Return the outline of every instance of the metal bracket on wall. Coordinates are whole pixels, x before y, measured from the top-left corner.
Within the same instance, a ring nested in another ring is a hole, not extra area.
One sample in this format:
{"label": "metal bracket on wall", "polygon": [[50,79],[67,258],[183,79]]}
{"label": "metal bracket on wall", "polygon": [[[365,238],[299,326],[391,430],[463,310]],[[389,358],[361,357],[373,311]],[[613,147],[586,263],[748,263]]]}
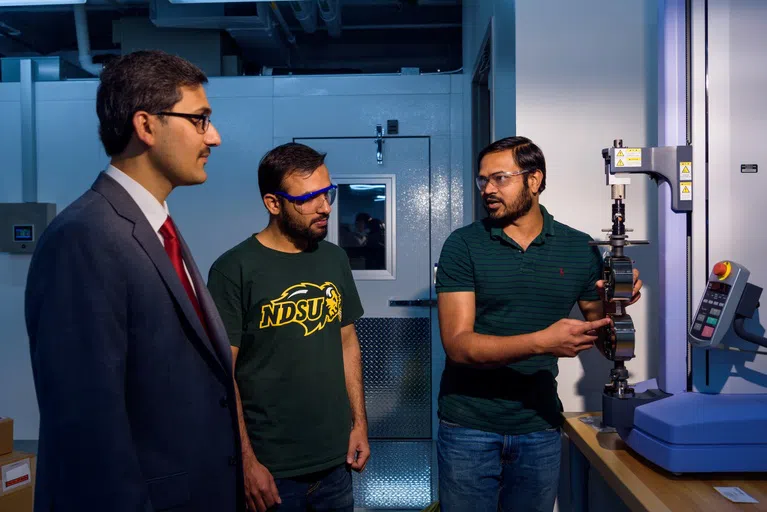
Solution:
{"label": "metal bracket on wall", "polygon": [[383,146],[384,142],[383,135],[383,130],[382,125],[376,125],[376,137],[375,142],[377,146],[376,156],[378,165],[383,165]]}

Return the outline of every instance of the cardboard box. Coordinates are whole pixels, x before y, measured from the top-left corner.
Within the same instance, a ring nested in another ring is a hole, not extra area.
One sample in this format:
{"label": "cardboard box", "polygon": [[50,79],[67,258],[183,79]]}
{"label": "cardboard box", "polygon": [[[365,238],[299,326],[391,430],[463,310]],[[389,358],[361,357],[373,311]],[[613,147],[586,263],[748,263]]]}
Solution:
{"label": "cardboard box", "polygon": [[24,487],[26,488],[1,496],[0,497],[0,511],[5,512],[33,512],[34,496],[34,491],[33,487]]}
{"label": "cardboard box", "polygon": [[10,418],[4,418],[0,417],[0,456],[13,452],[13,420]]}
{"label": "cardboard box", "polygon": [[36,465],[36,456],[30,453],[22,452],[12,452],[12,453],[0,456],[0,511],[7,512],[33,512],[34,485]]}

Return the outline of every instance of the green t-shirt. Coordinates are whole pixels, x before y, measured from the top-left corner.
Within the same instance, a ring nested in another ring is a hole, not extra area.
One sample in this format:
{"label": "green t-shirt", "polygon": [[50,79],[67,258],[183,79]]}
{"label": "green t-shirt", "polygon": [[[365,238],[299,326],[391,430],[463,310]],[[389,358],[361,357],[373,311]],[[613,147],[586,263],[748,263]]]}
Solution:
{"label": "green t-shirt", "polygon": [[[576,302],[599,300],[595,282],[601,277],[602,259],[596,247],[589,246],[590,236],[556,221],[541,205],[544,222],[542,231],[525,251],[500,229],[479,221],[454,231],[445,242],[440,257],[437,275],[436,292],[441,293],[471,291],[475,293],[475,333],[510,337],[539,331],[568,316]],[[439,398],[439,414],[441,418],[471,428],[504,434],[519,435],[558,426],[562,423],[561,406],[557,393],[557,358],[551,355],[537,355],[499,369],[478,369],[447,362],[442,377]]]}
{"label": "green t-shirt", "polygon": [[252,236],[221,256],[210,269],[208,286],[225,325],[231,344],[239,349],[235,371],[249,437],[257,458],[277,478],[296,476],[322,470],[345,462],[352,420],[344,373],[341,328],[362,317],[363,311],[346,254],[340,247],[321,241],[314,250],[293,254],[268,249]]}

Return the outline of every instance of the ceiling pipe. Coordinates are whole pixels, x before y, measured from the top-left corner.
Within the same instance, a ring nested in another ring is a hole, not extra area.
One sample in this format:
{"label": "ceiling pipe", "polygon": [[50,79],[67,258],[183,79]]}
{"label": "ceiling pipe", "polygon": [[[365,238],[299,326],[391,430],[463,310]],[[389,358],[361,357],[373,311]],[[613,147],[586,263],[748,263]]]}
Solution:
{"label": "ceiling pipe", "polygon": [[33,59],[25,58],[20,61],[20,94],[21,118],[22,196],[24,202],[34,203],[38,201],[38,183],[36,110],[35,75],[37,66]]}
{"label": "ceiling pipe", "polygon": [[99,77],[103,66],[102,65],[93,63],[90,47],[89,36],[86,13],[84,4],[78,4],[74,6],[75,25],[78,50],[78,60],[80,65],[85,71]]}
{"label": "ceiling pipe", "polygon": [[[462,27],[462,23],[435,23],[431,24],[423,23],[406,23],[402,24],[377,24],[343,25],[343,31],[358,30],[381,30],[404,29],[413,29],[422,30],[458,28]],[[318,27],[318,30],[326,30],[326,27]]]}
{"label": "ceiling pipe", "polygon": [[341,19],[340,0],[317,0],[320,16],[326,24],[329,35],[336,38],[340,37],[341,33]]}
{"label": "ceiling pipe", "polygon": [[304,1],[293,1],[289,2],[291,8],[295,17],[305,32],[310,33],[314,33],[317,28],[317,8],[314,0],[306,0]]}
{"label": "ceiling pipe", "polygon": [[297,48],[296,40],[290,29],[279,8],[274,1],[270,2],[271,6],[272,12],[277,21],[281,27],[287,39],[288,43]]}

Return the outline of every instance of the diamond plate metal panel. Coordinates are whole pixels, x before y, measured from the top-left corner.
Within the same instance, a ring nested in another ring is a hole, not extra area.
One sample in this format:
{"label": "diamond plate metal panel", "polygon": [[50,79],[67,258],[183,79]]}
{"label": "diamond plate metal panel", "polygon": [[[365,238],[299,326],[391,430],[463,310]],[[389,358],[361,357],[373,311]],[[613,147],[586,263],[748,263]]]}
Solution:
{"label": "diamond plate metal panel", "polygon": [[353,478],[355,509],[389,509],[402,510],[411,509],[422,510],[432,502],[432,441],[371,441],[371,457],[363,473],[353,473]]}
{"label": "diamond plate metal panel", "polygon": [[369,434],[369,438],[431,438],[431,361],[430,318],[363,318],[355,323],[361,347]]}

